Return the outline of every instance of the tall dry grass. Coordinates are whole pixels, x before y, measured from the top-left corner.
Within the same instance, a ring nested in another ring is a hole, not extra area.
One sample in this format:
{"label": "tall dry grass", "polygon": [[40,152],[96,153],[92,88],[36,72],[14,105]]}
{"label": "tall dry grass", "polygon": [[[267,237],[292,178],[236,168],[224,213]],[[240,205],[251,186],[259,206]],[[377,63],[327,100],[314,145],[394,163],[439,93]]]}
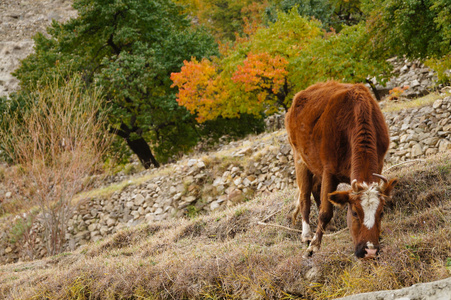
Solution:
{"label": "tall dry grass", "polygon": [[[39,213],[35,215],[44,226],[43,238],[46,242],[47,254],[54,255],[61,251],[65,238],[67,223],[73,211],[71,200],[76,193],[80,191],[85,177],[98,168],[102,156],[110,142],[110,138],[104,135],[105,114],[101,112],[101,107],[104,103],[99,90],[84,91],[81,77],[76,76],[63,83],[50,82],[46,85],[38,88],[36,92],[29,95],[25,102],[17,103],[26,105],[4,116],[0,132],[1,145],[15,165],[5,179],[6,185],[15,191],[15,201],[21,201],[23,206],[39,206]],[[26,232],[25,237],[36,237],[32,232]],[[24,214],[24,218],[30,218]],[[34,242],[30,239],[29,243]]]}

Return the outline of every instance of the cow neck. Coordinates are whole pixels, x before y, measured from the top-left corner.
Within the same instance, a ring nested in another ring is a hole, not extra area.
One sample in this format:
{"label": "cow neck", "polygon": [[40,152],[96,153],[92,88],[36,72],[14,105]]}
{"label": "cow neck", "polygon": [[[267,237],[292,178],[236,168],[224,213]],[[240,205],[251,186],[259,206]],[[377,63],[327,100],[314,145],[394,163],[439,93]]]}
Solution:
{"label": "cow neck", "polygon": [[361,93],[356,92],[354,96],[354,125],[350,135],[351,147],[351,180],[355,179],[359,182],[364,182],[368,183],[373,182],[373,173],[378,173],[377,134],[372,121],[372,107],[370,102],[365,100]]}

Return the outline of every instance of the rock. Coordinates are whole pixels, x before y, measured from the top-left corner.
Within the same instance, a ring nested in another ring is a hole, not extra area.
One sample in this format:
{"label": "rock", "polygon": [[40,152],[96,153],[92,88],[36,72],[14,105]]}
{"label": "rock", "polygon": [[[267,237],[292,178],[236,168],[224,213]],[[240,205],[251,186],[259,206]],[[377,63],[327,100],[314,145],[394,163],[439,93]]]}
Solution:
{"label": "rock", "polygon": [[184,197],[183,200],[184,201],[188,203],[192,203],[192,202],[196,201],[196,197],[194,196],[186,196],[188,197]]}
{"label": "rock", "polygon": [[433,104],[433,108],[436,109],[438,108],[442,105],[443,101],[442,99],[440,99],[436,100]]}
{"label": "rock", "polygon": [[138,219],[140,217],[140,213],[137,211],[132,211],[131,214],[133,217],[133,219]]}
{"label": "rock", "polygon": [[198,160],[196,159],[189,159],[187,164],[189,167],[193,166],[198,163]]}
{"label": "rock", "polygon": [[244,202],[244,196],[242,191],[238,189],[234,189],[228,196],[228,200],[231,204],[235,205],[233,204],[241,203],[243,200]]}
{"label": "rock", "polygon": [[235,154],[235,156],[248,156],[252,154],[253,152],[253,151],[252,147],[247,147],[243,149],[242,149]]}
{"label": "rock", "polygon": [[176,201],[180,200],[182,196],[182,193],[176,193],[178,194],[174,195],[173,200]]}
{"label": "rock", "polygon": [[12,193],[10,192],[6,192],[5,194],[5,198],[8,199],[12,197]]}
{"label": "rock", "polygon": [[97,228],[97,224],[95,223],[93,224],[92,224],[88,226],[88,230],[91,232],[95,231]]}
{"label": "rock", "polygon": [[445,139],[441,139],[439,143],[438,151],[440,152],[444,152],[449,151],[451,150],[451,142],[449,142],[449,141]]}
{"label": "rock", "polygon": [[219,196],[217,200],[215,201],[220,204],[227,200],[228,199],[227,195],[222,195],[220,196]]}
{"label": "rock", "polygon": [[109,229],[107,226],[102,226],[99,231],[102,236],[104,236],[108,233]]}
{"label": "rock", "polygon": [[422,140],[423,143],[427,145],[434,145],[438,142],[439,138],[437,137],[432,137],[424,139],[419,139]]}
{"label": "rock", "polygon": [[449,300],[451,293],[451,278],[447,278],[442,280],[431,282],[415,284],[413,286],[395,290],[378,291],[348,296],[346,297],[336,299],[339,300],[378,300],[382,299],[387,300],[407,300],[405,299],[414,300],[418,299],[433,300]]}
{"label": "rock", "polygon": [[116,224],[116,220],[112,218],[108,218],[106,222],[107,226],[110,227],[114,226]]}
{"label": "rock", "polygon": [[242,182],[242,178],[240,177],[236,177],[233,181],[233,183],[237,186],[239,186]]}
{"label": "rock", "polygon": [[413,88],[420,86],[420,82],[419,81],[415,79],[415,80],[412,81],[410,87]]}
{"label": "rock", "polygon": [[210,210],[213,211],[220,207],[220,203],[216,202],[218,201],[213,201],[210,205]]}
{"label": "rock", "polygon": [[137,194],[135,197],[134,201],[134,205],[139,206],[141,206],[145,200],[144,196],[140,195],[142,194]]}

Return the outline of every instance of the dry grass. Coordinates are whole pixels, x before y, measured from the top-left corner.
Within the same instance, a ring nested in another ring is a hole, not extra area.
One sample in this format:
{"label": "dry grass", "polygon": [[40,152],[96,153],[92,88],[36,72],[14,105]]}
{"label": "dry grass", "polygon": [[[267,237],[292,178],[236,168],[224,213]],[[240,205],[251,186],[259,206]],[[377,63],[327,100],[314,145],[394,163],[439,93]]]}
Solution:
{"label": "dry grass", "polygon": [[157,177],[171,174],[173,171],[172,166],[169,166],[158,169],[158,171],[153,173],[142,176],[138,176],[128,179],[122,181],[111,185],[96,189],[90,190],[78,194],[73,198],[74,204],[81,200],[89,198],[106,198],[111,196],[114,192],[122,190],[128,186],[133,185],[139,185],[145,182],[151,181],[153,179]]}
{"label": "dry grass", "polygon": [[[450,276],[451,252],[451,171],[450,155],[430,158],[426,163],[400,166],[391,170],[388,177],[399,177],[399,185],[396,189],[393,200],[387,207],[383,227],[382,239],[383,251],[376,261],[360,261],[353,256],[353,248],[347,231],[332,237],[325,237],[321,251],[310,258],[303,258],[303,246],[299,234],[272,227],[258,226],[257,222],[272,216],[265,221],[289,227],[287,216],[293,207],[294,189],[258,198],[227,210],[189,220],[168,221],[133,228],[119,232],[105,240],[88,246],[73,253],[67,253],[37,261],[0,266],[0,298],[11,299],[327,299],[364,292],[405,287],[416,283],[437,280]],[[335,225],[339,228],[344,226],[344,211],[339,211]]]}
{"label": "dry grass", "polygon": [[413,100],[403,101],[387,101],[382,110],[385,112],[395,112],[399,111],[403,109],[407,109],[421,107],[426,105],[430,105],[436,101],[438,99],[444,98],[438,93],[431,93],[427,95]]}

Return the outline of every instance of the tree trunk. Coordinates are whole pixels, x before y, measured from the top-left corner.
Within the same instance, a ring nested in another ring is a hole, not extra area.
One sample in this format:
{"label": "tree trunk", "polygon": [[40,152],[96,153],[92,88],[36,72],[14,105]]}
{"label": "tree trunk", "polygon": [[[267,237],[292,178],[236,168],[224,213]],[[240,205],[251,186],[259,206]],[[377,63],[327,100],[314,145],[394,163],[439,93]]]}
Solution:
{"label": "tree trunk", "polygon": [[366,81],[370,86],[377,100],[377,101],[381,101],[381,98],[379,93],[376,87],[372,81],[368,79],[366,79]]}
{"label": "tree trunk", "polygon": [[150,168],[152,164],[157,168],[161,166],[160,165],[153,155],[151,150],[148,144],[143,137],[139,135],[139,138],[131,139],[131,134],[140,132],[139,128],[135,127],[136,128],[130,129],[126,124],[122,123],[119,129],[111,129],[110,132],[115,134],[125,139],[125,140],[130,148],[138,157],[141,163],[146,169]]}
{"label": "tree trunk", "polygon": [[149,146],[147,142],[142,137],[140,138],[131,140],[130,138],[125,138],[126,141],[131,150],[137,155],[140,161],[145,168],[147,169],[151,168],[152,163],[157,169],[160,165],[153,155]]}

